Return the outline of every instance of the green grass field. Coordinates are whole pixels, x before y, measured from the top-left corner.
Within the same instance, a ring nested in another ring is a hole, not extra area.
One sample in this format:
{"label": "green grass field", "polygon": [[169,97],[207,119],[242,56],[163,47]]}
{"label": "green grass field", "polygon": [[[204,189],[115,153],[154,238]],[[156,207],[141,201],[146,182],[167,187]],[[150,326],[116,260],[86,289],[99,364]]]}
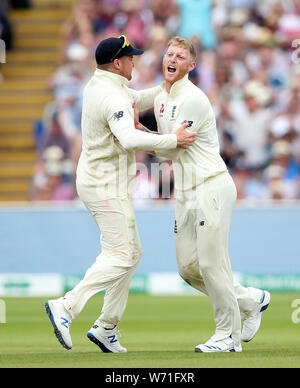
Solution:
{"label": "green grass field", "polygon": [[121,342],[128,350],[128,354],[105,354],[86,338],[86,333],[100,312],[103,296],[99,294],[90,300],[81,314],[72,324],[71,329],[73,349],[69,351],[64,350],[54,336],[52,326],[45,312],[44,303],[48,298],[5,298],[7,314],[5,324],[0,324],[0,368],[7,368],[132,368],[240,368],[279,368],[300,367],[300,323],[294,324],[291,318],[293,310],[290,305],[294,299],[300,299],[298,294],[274,294],[268,310],[264,313],[261,328],[254,340],[243,345],[243,353],[202,354],[193,352],[195,345],[205,341],[214,333],[213,317],[209,299],[203,296],[159,297],[133,294],[129,296],[128,305],[119,328],[123,329]]}

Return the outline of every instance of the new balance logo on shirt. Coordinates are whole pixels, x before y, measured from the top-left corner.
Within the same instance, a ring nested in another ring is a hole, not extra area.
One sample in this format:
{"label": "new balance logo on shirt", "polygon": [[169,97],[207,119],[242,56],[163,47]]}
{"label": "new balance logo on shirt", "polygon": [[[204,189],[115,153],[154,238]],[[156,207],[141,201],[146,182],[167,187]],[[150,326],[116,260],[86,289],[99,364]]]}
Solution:
{"label": "new balance logo on shirt", "polygon": [[124,113],[123,111],[119,111],[119,112],[114,113],[114,120],[117,120],[118,121],[123,117]]}

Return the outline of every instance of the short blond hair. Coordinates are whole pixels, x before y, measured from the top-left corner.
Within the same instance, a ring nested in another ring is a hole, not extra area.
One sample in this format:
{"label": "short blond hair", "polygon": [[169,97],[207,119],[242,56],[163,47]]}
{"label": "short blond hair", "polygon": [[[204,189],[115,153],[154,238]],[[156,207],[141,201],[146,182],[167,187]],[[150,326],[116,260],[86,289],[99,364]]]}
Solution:
{"label": "short blond hair", "polygon": [[189,51],[193,61],[196,59],[197,53],[196,55],[196,50],[194,46],[191,42],[184,38],[179,36],[174,36],[176,37],[171,38],[168,43],[167,46],[168,49],[171,45],[176,46],[178,46],[186,49]]}

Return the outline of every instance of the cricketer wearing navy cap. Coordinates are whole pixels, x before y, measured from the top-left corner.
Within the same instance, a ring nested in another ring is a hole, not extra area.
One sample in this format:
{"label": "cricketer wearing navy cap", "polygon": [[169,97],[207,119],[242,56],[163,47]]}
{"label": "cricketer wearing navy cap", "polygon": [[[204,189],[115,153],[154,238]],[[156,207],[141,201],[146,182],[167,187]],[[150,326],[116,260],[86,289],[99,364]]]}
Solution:
{"label": "cricketer wearing navy cap", "polygon": [[96,49],[95,56],[97,64],[100,65],[107,64],[112,62],[116,59],[118,59],[124,56],[129,56],[140,55],[144,53],[144,51],[136,48],[132,46],[128,40],[125,35],[122,35],[118,38],[112,37],[104,40],[100,42]]}
{"label": "cricketer wearing navy cap", "polygon": [[124,35],[118,38],[109,38],[101,42],[96,50],[97,67],[93,75],[84,88],[83,96],[81,130],[82,136],[82,150],[76,170],[76,188],[79,197],[89,211],[101,232],[101,252],[78,284],[61,298],[50,300],[45,303],[46,311],[54,328],[54,332],[62,346],[68,349],[72,348],[70,329],[71,321],[77,318],[89,299],[98,292],[106,291],[101,313],[86,336],[105,353],[123,353],[128,351],[118,341],[118,327],[127,303],[131,280],[142,256],[142,248],[135,218],[132,195],[136,173],[135,150],[169,150],[177,148],[188,148],[196,139],[196,133],[184,131],[188,124],[184,123],[175,134],[158,135],[135,130],[135,114],[133,103],[141,113],[153,107],[155,97],[162,91],[161,86],[135,91],[127,86],[132,77],[133,63],[133,55],[142,55],[143,51],[132,47]]}

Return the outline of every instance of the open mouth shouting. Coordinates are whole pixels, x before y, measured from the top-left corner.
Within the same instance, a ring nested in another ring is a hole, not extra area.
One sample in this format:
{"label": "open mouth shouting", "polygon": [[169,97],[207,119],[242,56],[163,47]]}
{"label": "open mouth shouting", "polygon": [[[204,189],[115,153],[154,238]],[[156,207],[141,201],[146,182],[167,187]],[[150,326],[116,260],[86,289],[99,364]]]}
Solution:
{"label": "open mouth shouting", "polygon": [[168,73],[174,74],[176,72],[176,68],[173,66],[171,65],[167,67]]}

